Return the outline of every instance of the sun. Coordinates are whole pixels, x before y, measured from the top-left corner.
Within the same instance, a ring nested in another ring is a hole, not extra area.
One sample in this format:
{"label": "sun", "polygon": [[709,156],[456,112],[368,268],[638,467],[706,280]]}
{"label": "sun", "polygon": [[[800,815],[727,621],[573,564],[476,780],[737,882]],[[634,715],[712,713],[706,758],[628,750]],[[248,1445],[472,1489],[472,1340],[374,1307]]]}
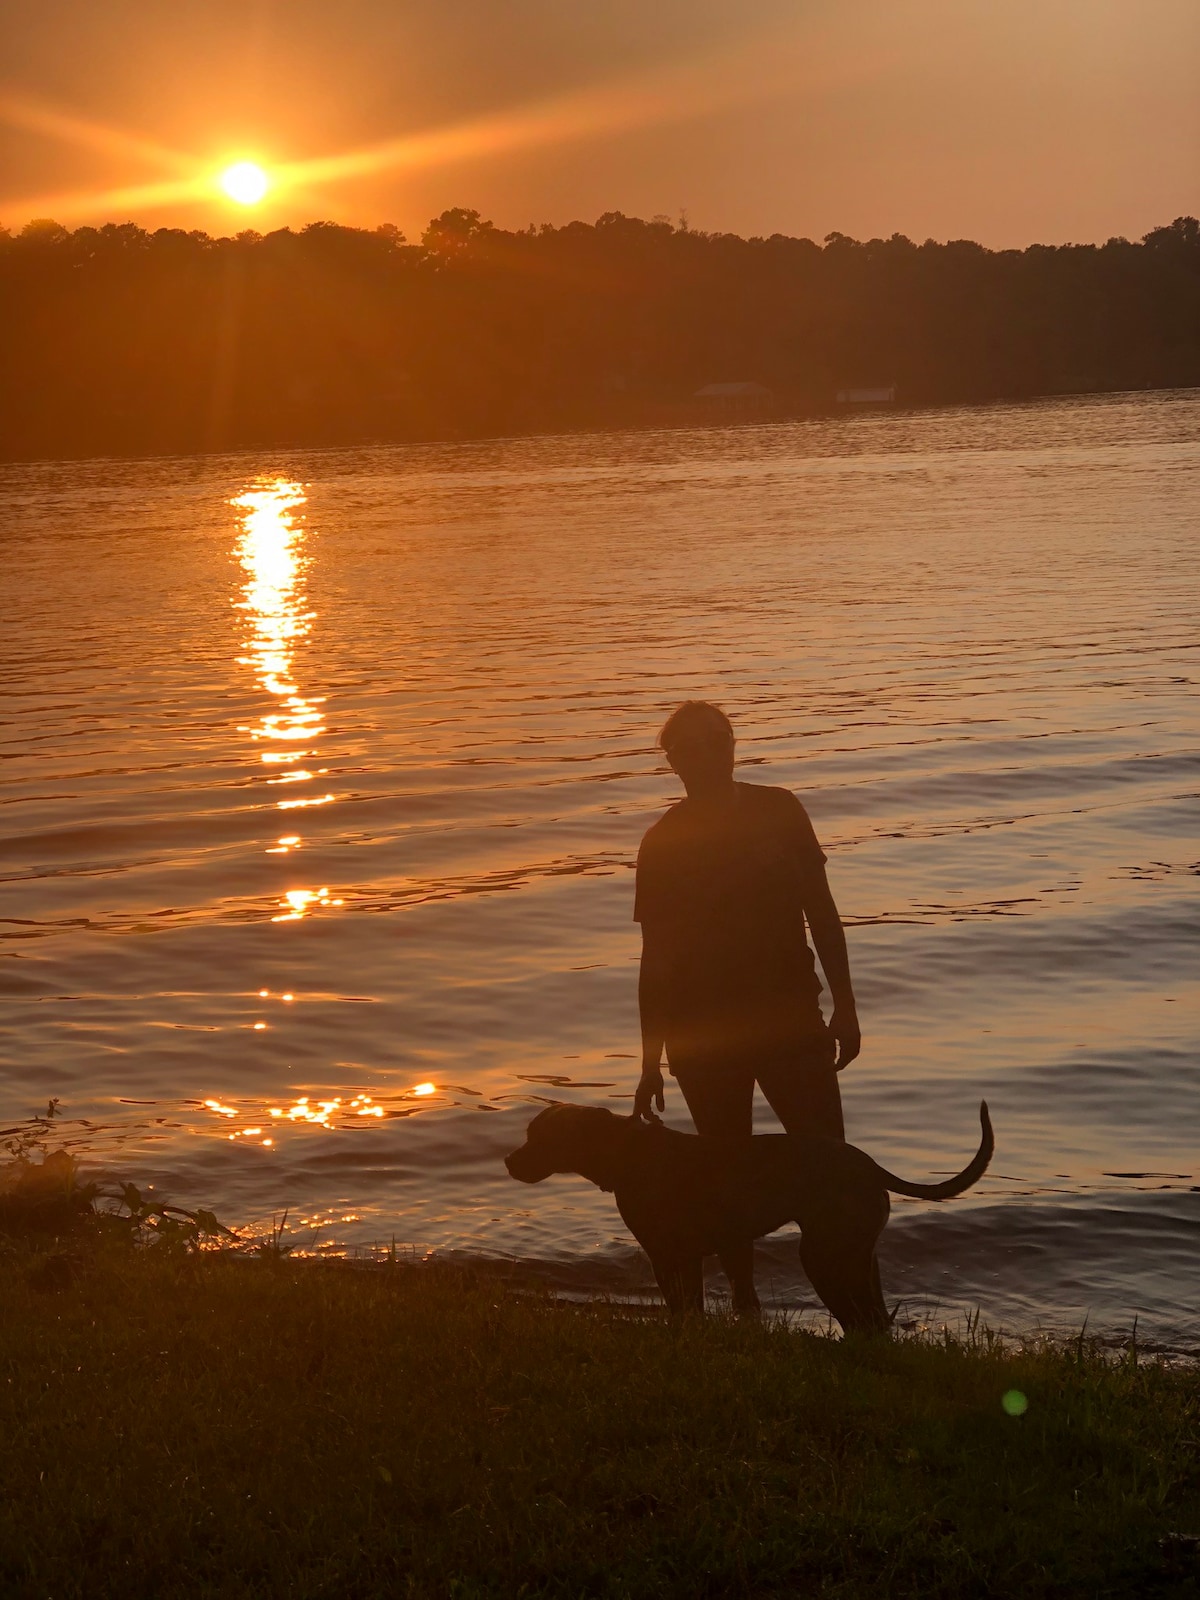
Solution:
{"label": "sun", "polygon": [[229,166],[220,173],[217,182],[225,195],[240,205],[253,206],[262,200],[270,188],[270,180],[266,172],[254,162],[242,161]]}

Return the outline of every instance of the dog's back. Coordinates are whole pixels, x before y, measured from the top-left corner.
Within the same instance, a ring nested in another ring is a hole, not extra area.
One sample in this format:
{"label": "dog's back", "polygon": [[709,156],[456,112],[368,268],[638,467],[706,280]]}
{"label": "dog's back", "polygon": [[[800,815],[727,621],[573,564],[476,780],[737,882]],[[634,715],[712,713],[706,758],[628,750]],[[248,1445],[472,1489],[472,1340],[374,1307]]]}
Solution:
{"label": "dog's back", "polygon": [[827,1138],[779,1134],[757,1135],[741,1140],[725,1140],[656,1127],[644,1130],[613,1191],[624,1221],[647,1249],[659,1240],[713,1254],[732,1241],[760,1238],[791,1222],[802,1225],[828,1205],[863,1209],[878,1228],[886,1222],[889,1206],[875,1163],[858,1148]]}

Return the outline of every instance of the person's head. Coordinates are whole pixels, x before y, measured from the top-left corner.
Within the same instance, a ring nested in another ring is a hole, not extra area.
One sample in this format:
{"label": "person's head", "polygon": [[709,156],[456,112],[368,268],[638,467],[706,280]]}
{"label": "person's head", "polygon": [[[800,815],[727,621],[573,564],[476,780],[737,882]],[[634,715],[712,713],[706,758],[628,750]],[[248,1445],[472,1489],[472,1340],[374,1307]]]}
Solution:
{"label": "person's head", "polygon": [[735,740],[731,722],[719,707],[707,701],[686,701],[674,711],[663,726],[658,741],[671,767],[682,780],[689,794],[724,785],[731,781],[734,763]]}

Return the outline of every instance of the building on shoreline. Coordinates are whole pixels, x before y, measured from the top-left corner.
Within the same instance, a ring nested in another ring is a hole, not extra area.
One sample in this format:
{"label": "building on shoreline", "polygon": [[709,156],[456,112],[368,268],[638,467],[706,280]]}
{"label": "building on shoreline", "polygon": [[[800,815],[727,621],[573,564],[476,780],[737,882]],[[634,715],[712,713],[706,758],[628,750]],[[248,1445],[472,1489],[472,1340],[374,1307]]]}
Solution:
{"label": "building on shoreline", "polygon": [[897,386],[895,382],[884,384],[850,386],[838,389],[836,393],[837,404],[860,405],[875,405],[895,403],[897,396]]}
{"label": "building on shoreline", "polygon": [[775,396],[773,391],[756,381],[710,383],[695,391],[694,398],[708,410],[727,416],[738,416],[759,415],[775,409]]}

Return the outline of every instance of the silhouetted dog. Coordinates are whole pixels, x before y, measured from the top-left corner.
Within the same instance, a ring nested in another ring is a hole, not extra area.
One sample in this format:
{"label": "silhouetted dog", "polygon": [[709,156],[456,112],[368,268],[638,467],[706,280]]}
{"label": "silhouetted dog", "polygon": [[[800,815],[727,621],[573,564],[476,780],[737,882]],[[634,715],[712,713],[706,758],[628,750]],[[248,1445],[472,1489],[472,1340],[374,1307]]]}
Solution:
{"label": "silhouetted dog", "polygon": [[680,1133],[597,1108],[555,1105],[539,1113],[528,1126],[525,1144],[505,1158],[509,1173],[521,1181],[534,1184],[555,1173],[578,1173],[614,1195],[622,1218],[649,1257],[660,1288],[672,1312],[703,1308],[702,1258],[769,1233],[792,1220],[802,1228],[801,1261],[816,1293],[846,1332],[885,1332],[891,1327],[880,1286],[874,1248],[890,1214],[889,1192],[935,1201],[959,1195],[979,1180],[989,1164],[995,1143],[985,1101],[980,1108],[982,1136],[978,1153],[958,1176],[938,1184],[913,1184],[889,1173],[856,1147],[819,1137],[766,1135],[730,1142]]}

